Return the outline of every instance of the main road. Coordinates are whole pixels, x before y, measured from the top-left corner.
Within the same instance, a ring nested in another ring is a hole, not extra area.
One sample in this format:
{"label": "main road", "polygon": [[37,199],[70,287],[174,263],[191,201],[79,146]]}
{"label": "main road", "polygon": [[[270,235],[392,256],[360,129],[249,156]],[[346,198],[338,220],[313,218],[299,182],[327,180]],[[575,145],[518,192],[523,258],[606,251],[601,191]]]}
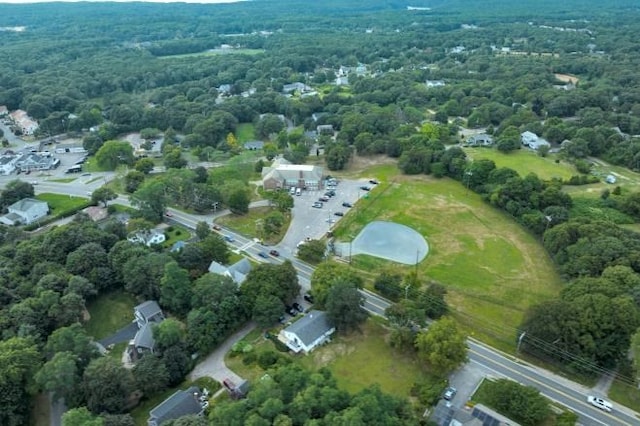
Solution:
{"label": "main road", "polygon": [[[569,408],[577,414],[581,425],[631,426],[640,424],[640,415],[634,411],[622,406],[614,406],[613,413],[606,413],[588,404],[586,397],[590,392],[588,388],[523,361],[513,356],[502,353],[473,339],[468,339],[467,343],[469,350],[468,354],[469,362],[478,364],[491,371],[498,377],[506,377],[525,385],[533,386],[548,398]],[[41,180],[35,187],[37,193],[48,192],[84,197],[88,197],[90,192],[102,184],[103,179],[87,176],[86,180],[79,179],[71,184]],[[244,252],[255,260],[261,262],[282,263],[285,258],[269,256],[266,260],[258,254],[270,250],[256,241],[226,229],[220,229],[220,233],[233,239],[232,245],[235,250]],[[215,215],[194,215],[170,208],[171,220],[194,230],[198,222],[210,223]],[[364,297],[364,309],[375,315],[384,316],[384,311],[391,303],[387,300],[367,290],[361,290]],[[311,278],[315,268],[292,256],[290,259],[297,272],[301,286],[304,292],[309,290]],[[113,202],[130,205],[129,200],[123,196]]]}

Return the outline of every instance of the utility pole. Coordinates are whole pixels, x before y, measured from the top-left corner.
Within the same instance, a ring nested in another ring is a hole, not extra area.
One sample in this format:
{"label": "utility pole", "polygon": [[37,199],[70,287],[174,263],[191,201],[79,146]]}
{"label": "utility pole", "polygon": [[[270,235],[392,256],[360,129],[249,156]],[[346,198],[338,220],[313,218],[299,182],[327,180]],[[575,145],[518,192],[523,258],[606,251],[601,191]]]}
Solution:
{"label": "utility pole", "polygon": [[523,331],[520,335],[518,339],[517,347],[516,351],[519,352],[520,352],[520,347],[523,340],[526,334],[526,331]]}

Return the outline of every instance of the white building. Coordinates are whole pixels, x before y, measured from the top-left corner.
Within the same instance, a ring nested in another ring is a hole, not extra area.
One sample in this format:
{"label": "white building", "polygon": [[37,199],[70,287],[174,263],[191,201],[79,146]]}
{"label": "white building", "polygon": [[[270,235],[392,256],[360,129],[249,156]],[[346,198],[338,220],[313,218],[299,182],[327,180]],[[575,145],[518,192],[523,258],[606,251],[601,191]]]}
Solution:
{"label": "white building", "polygon": [[528,131],[524,131],[526,132],[521,133],[521,141],[522,145],[529,147],[530,149],[537,150],[542,146],[551,147],[550,143],[544,139],[539,137],[535,133]]}
{"label": "white building", "polygon": [[159,230],[154,229],[152,230],[139,231],[131,235],[127,239],[128,241],[134,243],[141,243],[150,246],[154,244],[161,244],[166,241],[166,237],[164,233]]}
{"label": "white building", "polygon": [[16,225],[21,224],[28,225],[46,216],[49,211],[49,207],[46,202],[37,200],[30,198],[25,198],[15,203],[8,207],[8,214],[0,217],[0,222],[9,225]]}
{"label": "white building", "polygon": [[326,342],[335,331],[335,327],[330,322],[326,313],[322,311],[312,310],[300,319],[281,331],[278,336],[279,340],[296,353],[302,352],[306,354],[310,352],[318,346]]}
{"label": "white building", "polygon": [[15,171],[17,158],[16,156],[5,155],[0,157],[0,175],[8,175]]}

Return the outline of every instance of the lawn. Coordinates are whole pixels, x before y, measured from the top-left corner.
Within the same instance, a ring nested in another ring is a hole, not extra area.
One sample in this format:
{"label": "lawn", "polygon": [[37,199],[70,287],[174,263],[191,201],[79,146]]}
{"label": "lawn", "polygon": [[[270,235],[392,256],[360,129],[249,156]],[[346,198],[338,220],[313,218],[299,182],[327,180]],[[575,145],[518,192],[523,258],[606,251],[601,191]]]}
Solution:
{"label": "lawn", "polygon": [[52,179],[48,179],[46,180],[50,182],[65,183],[69,183],[74,181],[78,178],[74,177],[72,178],[60,178]]}
{"label": "lawn", "polygon": [[[334,233],[338,240],[347,240],[349,235],[355,235],[368,223],[374,220],[388,220],[409,226],[424,235],[430,245],[430,254],[416,267],[422,282],[437,281],[448,289],[447,301],[458,318],[470,328],[470,332],[505,350],[513,350],[516,330],[529,306],[554,297],[559,293],[562,284],[552,262],[538,240],[526,231],[509,216],[485,203],[480,196],[467,190],[458,182],[448,179],[437,179],[425,176],[391,175],[386,167],[382,167],[380,175],[383,180],[367,199],[361,199],[346,218],[339,223]],[[353,266],[372,277],[385,270],[402,273],[410,272],[414,267],[358,259]]]}
{"label": "lawn", "polygon": [[254,124],[250,123],[242,123],[237,126],[236,132],[236,136],[239,142],[243,143],[249,141],[256,140]]}
{"label": "lawn", "polygon": [[632,386],[617,379],[613,381],[613,382],[608,394],[609,398],[618,403],[636,411],[640,411],[640,390],[636,386]]}
{"label": "lawn", "polygon": [[54,216],[66,211],[77,209],[85,205],[89,202],[88,198],[69,195],[47,193],[43,193],[36,196],[36,198],[42,201],[46,201],[49,205],[51,211],[51,215]]}
{"label": "lawn", "polygon": [[177,59],[193,57],[209,56],[230,55],[257,55],[266,52],[262,49],[256,49],[242,48],[240,49],[212,49],[202,52],[183,54],[160,56],[157,57],[160,59]]}
{"label": "lawn", "polygon": [[[409,398],[411,387],[415,382],[429,380],[428,372],[414,357],[395,350],[387,344],[388,330],[373,320],[368,320],[361,328],[361,332],[357,331],[345,336],[335,336],[330,343],[318,348],[308,355],[289,355],[293,360],[311,371],[326,367],[330,369],[340,388],[354,393],[374,384],[379,384],[381,389],[387,393]],[[265,373],[255,363],[248,366],[242,362],[242,355],[235,356],[228,354],[225,360],[227,366],[242,377],[250,380],[257,380]],[[253,345],[256,353],[268,350],[275,350],[272,342],[263,338],[262,333],[256,330],[242,340]],[[277,330],[271,332],[276,335]]]}
{"label": "lawn", "polygon": [[89,303],[87,307],[90,317],[89,321],[85,325],[88,334],[99,340],[108,336],[133,321],[133,309],[136,303],[133,297],[120,289],[112,292],[104,294]]}
{"label": "lawn", "polygon": [[[248,213],[244,215],[236,215],[232,214],[218,218],[216,222],[222,226],[229,228],[236,232],[248,237],[254,237],[258,235],[257,228],[258,224],[271,212],[276,210],[271,207],[258,207],[250,209]],[[274,245],[278,243],[284,236],[289,226],[290,220],[290,215],[285,214],[284,216],[285,220],[280,233],[268,236],[264,240],[265,244]]]}
{"label": "lawn", "polygon": [[579,175],[574,166],[565,162],[555,163],[556,156],[551,154],[546,157],[541,157],[532,151],[525,149],[517,150],[507,154],[501,152],[496,149],[486,148],[462,148],[471,160],[489,159],[494,161],[497,167],[507,167],[516,171],[523,177],[530,173],[534,173],[542,179],[560,178],[567,179],[574,175]]}
{"label": "lawn", "polygon": [[165,231],[167,239],[162,245],[166,248],[170,248],[178,241],[185,241],[190,239],[192,235],[190,231],[186,228],[182,226],[178,225],[170,225]]}

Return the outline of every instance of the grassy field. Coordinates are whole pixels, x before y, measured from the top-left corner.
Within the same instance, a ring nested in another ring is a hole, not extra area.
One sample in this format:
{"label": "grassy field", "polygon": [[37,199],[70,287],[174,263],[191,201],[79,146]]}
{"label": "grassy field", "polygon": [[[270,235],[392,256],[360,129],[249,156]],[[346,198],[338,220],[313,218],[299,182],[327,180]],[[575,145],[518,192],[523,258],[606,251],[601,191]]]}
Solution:
{"label": "grassy field", "polygon": [[104,338],[130,323],[133,319],[133,309],[135,305],[135,301],[133,297],[123,291],[114,291],[100,296],[88,304],[87,308],[90,315],[90,319],[85,325],[88,334],[92,336],[97,340]]}
{"label": "grassy field", "polygon": [[559,178],[568,179],[572,176],[579,174],[573,165],[565,162],[555,163],[556,156],[551,154],[544,158],[529,150],[523,149],[517,150],[507,154],[501,152],[496,149],[486,148],[462,148],[470,159],[476,160],[483,159],[489,159],[494,161],[497,167],[508,167],[518,172],[521,176],[525,176],[533,172],[543,179]]}
{"label": "grassy field", "polygon": [[[275,209],[271,207],[258,207],[250,209],[248,213],[244,215],[236,215],[232,214],[218,218],[216,222],[222,226],[227,227],[241,234],[251,238],[258,236],[257,228],[259,221],[264,219],[270,212],[275,211]],[[264,240],[265,243],[271,245],[277,244],[284,236],[288,228],[291,219],[290,215],[284,215],[285,221],[280,233],[266,237]]]}
{"label": "grassy field", "polygon": [[43,193],[44,194],[39,194],[36,198],[42,201],[46,201],[49,205],[51,211],[51,215],[55,215],[65,211],[71,210],[79,207],[84,205],[88,202],[88,198],[74,196],[70,195]]}
{"label": "grassy field", "polygon": [[[374,384],[379,384],[382,391],[399,396],[409,397],[411,388],[415,382],[428,380],[428,371],[414,357],[395,350],[387,344],[388,330],[370,318],[361,328],[361,332],[357,331],[345,336],[335,336],[330,343],[316,349],[309,355],[291,355],[292,359],[312,371],[325,367],[331,370],[338,383],[339,387],[353,393]],[[233,356],[226,355],[225,364],[242,377],[251,380],[258,380],[265,372],[255,364],[244,365],[241,355]],[[252,344],[257,353],[268,350],[275,350],[272,342],[263,338],[261,332],[255,330],[243,340]],[[271,332],[276,334],[277,330]]]}
{"label": "grassy field", "polygon": [[237,126],[236,132],[236,136],[239,142],[243,143],[249,141],[256,139],[255,134],[255,129],[253,123],[242,123]]}
{"label": "grassy field", "polygon": [[64,183],[69,183],[74,181],[78,178],[74,177],[72,178],[64,178],[48,179],[47,181],[51,182]]}
{"label": "grassy field", "polygon": [[608,395],[612,400],[636,411],[640,411],[640,390],[635,386],[631,386],[616,379],[613,382],[609,390]]}
{"label": "grassy field", "polygon": [[166,248],[171,248],[173,244],[174,244],[178,241],[185,241],[191,238],[191,232],[187,228],[177,225],[171,225],[166,229],[165,234],[167,235],[167,239],[162,245]]}
{"label": "grassy field", "polygon": [[187,54],[183,54],[162,56],[158,56],[159,59],[171,59],[184,58],[206,56],[233,55],[256,55],[266,52],[262,49],[247,49],[213,49],[202,52],[193,53]]}
{"label": "grassy field", "polygon": [[[410,226],[426,237],[430,247],[430,254],[418,266],[417,270],[423,282],[437,281],[448,289],[447,301],[458,318],[470,327],[470,332],[483,335],[485,340],[505,350],[513,349],[517,328],[527,307],[555,296],[561,288],[561,281],[551,260],[537,239],[527,232],[510,217],[485,203],[477,194],[468,191],[458,182],[448,179],[436,179],[425,176],[405,176],[393,173],[389,165],[368,170],[367,175],[379,177],[381,182],[368,199],[362,199],[338,225],[334,233],[339,241],[349,235],[355,235],[368,223],[374,220],[387,220]],[[408,273],[413,267],[384,262],[365,262],[365,268],[360,267],[360,259],[354,265],[372,279],[384,270],[402,273]]]}

